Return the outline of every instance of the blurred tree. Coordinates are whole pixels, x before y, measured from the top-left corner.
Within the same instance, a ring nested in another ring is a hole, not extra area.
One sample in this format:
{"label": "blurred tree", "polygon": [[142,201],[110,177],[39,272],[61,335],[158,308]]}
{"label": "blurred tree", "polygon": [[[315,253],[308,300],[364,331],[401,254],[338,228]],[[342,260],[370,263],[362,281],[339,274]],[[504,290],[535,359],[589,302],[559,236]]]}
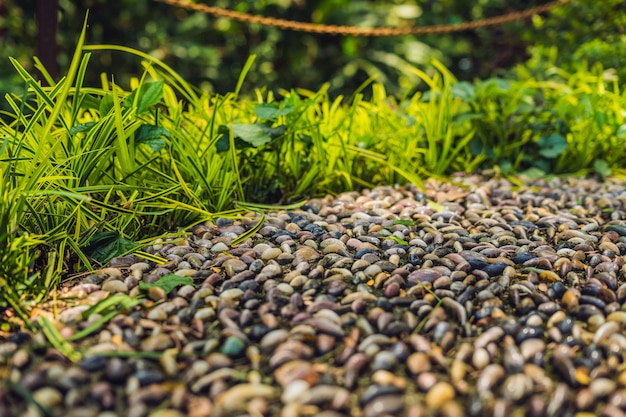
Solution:
{"label": "blurred tree", "polygon": [[58,0],[38,0],[37,9],[37,24],[38,28],[37,53],[43,64],[52,78],[58,78],[58,64],[56,61],[56,55],[57,43],[56,39],[57,27],[57,18]]}
{"label": "blurred tree", "polygon": [[[61,68],[66,67],[85,13],[89,9],[88,43],[112,43],[137,48],[163,60],[174,68],[189,82],[205,89],[222,93],[233,89],[242,66],[251,52],[258,55],[256,69],[249,74],[246,88],[266,86],[270,89],[299,87],[317,89],[325,82],[331,82],[331,92],[350,94],[371,75],[385,83],[391,93],[402,95],[422,87],[413,67],[428,70],[428,63],[433,57],[441,60],[461,79],[486,78],[523,62],[529,57],[529,47],[545,48],[556,45],[560,51],[558,63],[564,65],[569,61],[582,59],[625,68],[624,57],[614,53],[615,48],[625,49],[626,12],[622,10],[623,0],[597,0],[593,3],[580,1],[558,8],[546,16],[468,32],[420,37],[369,38],[324,36],[283,31],[254,24],[246,24],[171,7],[151,0],[59,0],[58,62]],[[402,26],[444,24],[481,19],[544,4],[546,0],[347,0],[261,0],[253,2],[238,0],[215,0],[210,4],[239,11],[309,22],[364,26]],[[0,0],[6,2],[6,17],[0,20],[0,30],[6,33],[1,39],[3,55],[12,55],[30,69],[36,45],[35,0]],[[139,75],[140,67],[137,58],[114,52],[97,52],[92,58],[88,83],[99,84],[100,72],[113,73],[117,83],[125,84],[130,76]],[[6,59],[0,59],[0,83],[15,86],[14,72]]]}

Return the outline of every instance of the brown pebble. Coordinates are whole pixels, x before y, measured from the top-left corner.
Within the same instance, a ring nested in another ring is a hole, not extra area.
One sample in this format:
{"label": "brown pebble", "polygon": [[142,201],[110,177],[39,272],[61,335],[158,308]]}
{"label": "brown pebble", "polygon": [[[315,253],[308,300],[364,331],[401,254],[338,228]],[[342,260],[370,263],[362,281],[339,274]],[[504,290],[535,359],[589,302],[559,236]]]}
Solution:
{"label": "brown pebble", "polygon": [[579,304],[579,300],[578,296],[574,290],[570,289],[568,289],[564,294],[562,297],[561,301],[568,311],[573,311]]}
{"label": "brown pebble", "polygon": [[167,298],[167,294],[165,292],[162,288],[155,286],[153,286],[149,288],[148,292],[148,296],[151,300],[155,301],[159,301],[163,300]]}
{"label": "brown pebble", "polygon": [[419,352],[415,352],[409,356],[406,363],[409,370],[413,375],[419,374],[423,372],[427,372],[431,370],[431,365],[429,357],[426,353]]}
{"label": "brown pebble", "polygon": [[453,386],[447,382],[443,381],[438,382],[431,387],[426,394],[425,401],[426,405],[431,408],[438,409],[442,408],[443,405],[448,402],[455,398],[455,391]]}

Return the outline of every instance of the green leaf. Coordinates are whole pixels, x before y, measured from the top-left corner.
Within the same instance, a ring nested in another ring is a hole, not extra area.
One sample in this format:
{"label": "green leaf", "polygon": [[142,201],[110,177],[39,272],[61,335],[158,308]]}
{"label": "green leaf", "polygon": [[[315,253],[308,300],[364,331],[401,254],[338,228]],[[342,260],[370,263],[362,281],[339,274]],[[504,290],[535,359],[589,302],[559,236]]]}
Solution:
{"label": "green leaf", "polygon": [[536,110],[536,106],[532,103],[524,102],[520,102],[516,107],[515,111],[516,113],[526,115],[531,114]]}
{"label": "green leaf", "polygon": [[47,317],[41,316],[38,320],[44,334],[52,346],[58,350],[62,354],[75,363],[81,360],[82,354],[73,347],[59,332]]}
{"label": "green leaf", "polygon": [[73,126],[70,130],[70,134],[71,136],[75,136],[76,134],[86,132],[90,130],[96,123],[97,122],[88,122],[84,124],[77,124],[79,125]]}
{"label": "green leaf", "polygon": [[[286,130],[286,126],[269,127],[257,124],[234,124],[232,126],[235,143],[236,148],[240,149],[253,147],[257,148],[270,142],[274,139],[284,134]],[[218,128],[218,132],[221,136],[216,143],[216,150],[219,152],[226,152],[230,147],[229,135],[230,131],[227,125],[222,125]]]}
{"label": "green leaf", "polygon": [[152,106],[158,103],[163,98],[163,91],[164,83],[162,80],[155,82],[147,82],[140,86],[139,89],[134,89],[125,102],[125,107],[130,108],[135,102],[135,97],[137,96],[136,102],[137,110],[137,114],[141,114],[147,112],[150,108]]}
{"label": "green leaf", "polygon": [[147,283],[142,280],[139,284],[140,289],[144,290],[148,290],[152,287],[158,287],[164,290],[167,295],[175,288],[179,286],[188,285],[193,285],[193,280],[189,277],[185,277],[174,274],[166,274],[154,283]]}
{"label": "green leaf", "polygon": [[170,138],[170,132],[166,129],[162,127],[152,125],[144,124],[138,128],[135,133],[135,144],[145,144],[149,146],[152,150],[156,151],[160,151],[165,147],[166,143],[165,138]]}
{"label": "green leaf", "polygon": [[535,179],[543,177],[546,175],[546,171],[536,167],[532,167],[522,172],[519,174],[528,176],[530,178]]}
{"label": "green leaf", "polygon": [[265,144],[270,142],[272,138],[268,135],[263,126],[254,124],[234,124],[232,127],[234,136],[253,146],[254,147],[258,147]]}
{"label": "green leaf", "polygon": [[[135,298],[123,293],[116,293],[102,299],[83,312],[81,316],[85,320],[93,314],[105,315],[112,311],[118,312],[122,310],[130,309],[139,304],[139,301]],[[71,336],[69,340],[72,340]]]}
{"label": "green leaf", "polygon": [[507,175],[513,173],[513,165],[510,161],[506,160],[504,160],[499,163],[499,165],[500,169],[503,174]]}
{"label": "green leaf", "polygon": [[114,106],[113,102],[113,98],[111,94],[106,94],[101,100],[100,102],[99,109],[100,116],[102,117],[106,116],[113,107]]}
{"label": "green leaf", "polygon": [[494,148],[483,145],[480,140],[475,138],[471,141],[469,145],[470,153],[474,156],[483,156],[487,159],[491,159],[495,157],[495,153]]}
{"label": "green leaf", "polygon": [[283,135],[284,135],[288,128],[284,125],[280,125],[275,127],[262,126],[263,131],[272,139],[275,139]]}
{"label": "green leaf", "polygon": [[416,222],[412,220],[396,219],[397,220],[393,220],[392,224],[397,225],[403,225],[408,227],[417,225],[416,224]]}
{"label": "green leaf", "polygon": [[622,124],[617,130],[616,135],[618,139],[622,140],[626,140],[626,124]]}
{"label": "green leaf", "polygon": [[278,104],[274,103],[261,103],[255,107],[254,112],[260,119],[264,120],[275,119],[279,117],[288,115],[294,111],[294,107],[289,105],[284,107],[285,108],[280,108]]}
{"label": "green leaf", "polygon": [[476,91],[476,87],[470,82],[462,81],[452,86],[451,90],[452,92],[452,96],[456,98],[460,98],[464,100],[469,100],[475,95]]}
{"label": "green leaf", "polygon": [[463,113],[458,113],[453,115],[452,117],[452,121],[455,125],[459,126],[469,121],[483,118],[483,115],[479,114],[480,113],[468,112],[461,112]]}
{"label": "green leaf", "polygon": [[140,247],[141,246],[123,237],[116,231],[106,231],[98,233],[91,238],[87,247],[85,248],[84,253],[99,262],[105,264],[113,258],[130,252]]}
{"label": "green leaf", "polygon": [[[511,82],[507,80],[500,78],[491,78],[481,82],[481,86],[482,86],[486,89],[492,93],[499,92],[505,92],[509,91],[511,86]],[[494,88],[496,91],[492,91]]]}
{"label": "green leaf", "polygon": [[611,169],[609,165],[606,160],[600,159],[596,159],[593,164],[593,168],[595,172],[599,174],[600,176],[605,177],[611,174]]}
{"label": "green leaf", "polygon": [[101,100],[94,96],[90,94],[86,94],[83,98],[82,102],[81,103],[81,107],[86,110],[91,109],[98,110],[101,103]]}
{"label": "green leaf", "polygon": [[567,147],[568,144],[566,139],[562,135],[553,133],[549,135],[544,136],[539,139],[538,144],[540,148],[539,153],[542,157],[552,159],[560,156]]}
{"label": "green leaf", "polygon": [[605,113],[601,111],[596,111],[594,114],[594,120],[599,128],[603,128],[606,123],[606,120],[607,118]]}
{"label": "green leaf", "polygon": [[395,241],[396,243],[406,245],[408,244],[408,242],[394,235],[389,235],[391,236],[386,236],[385,239],[390,239]]}

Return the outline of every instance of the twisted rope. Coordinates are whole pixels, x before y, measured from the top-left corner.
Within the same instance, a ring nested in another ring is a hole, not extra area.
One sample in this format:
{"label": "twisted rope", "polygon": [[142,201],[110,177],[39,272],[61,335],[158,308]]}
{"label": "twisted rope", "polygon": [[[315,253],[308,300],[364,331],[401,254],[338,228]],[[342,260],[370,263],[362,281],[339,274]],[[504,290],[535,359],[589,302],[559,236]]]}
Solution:
{"label": "twisted rope", "polygon": [[391,36],[437,34],[457,32],[498,25],[527,18],[537,14],[544,13],[559,6],[572,2],[574,0],[559,0],[520,11],[474,21],[460,23],[419,27],[397,28],[391,27],[369,28],[339,25],[329,25],[301,22],[238,12],[218,7],[192,3],[185,0],[155,0],[155,1],[182,8],[246,23],[255,23],[287,30],[321,34],[348,36],[369,36],[376,37]]}

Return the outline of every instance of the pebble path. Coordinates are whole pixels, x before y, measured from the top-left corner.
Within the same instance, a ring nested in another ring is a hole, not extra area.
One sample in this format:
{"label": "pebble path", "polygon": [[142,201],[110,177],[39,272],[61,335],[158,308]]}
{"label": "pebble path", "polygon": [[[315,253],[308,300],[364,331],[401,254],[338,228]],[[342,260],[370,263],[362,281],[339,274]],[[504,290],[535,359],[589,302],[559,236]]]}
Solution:
{"label": "pebble path", "polygon": [[[121,309],[89,337],[70,343],[84,354],[75,364],[49,345],[41,332],[0,335],[0,417],[141,417],[278,416],[282,417],[483,416],[626,416],[626,184],[577,178],[528,180],[521,184],[484,176],[457,177],[450,182],[427,181],[423,192],[413,187],[383,187],[312,200],[297,210],[267,214],[265,224],[252,238],[233,248],[230,242],[254,225],[256,216],[196,226],[185,239],[160,242],[144,250],[169,260],[160,267],[133,256],[113,259],[108,267],[59,290],[58,332],[66,339],[101,319],[101,314],[81,315],[86,309],[113,294],[146,295],[137,308]],[[159,287],[141,291],[139,282],[153,283],[168,273],[192,278],[195,285],[179,286],[168,294]]]}

